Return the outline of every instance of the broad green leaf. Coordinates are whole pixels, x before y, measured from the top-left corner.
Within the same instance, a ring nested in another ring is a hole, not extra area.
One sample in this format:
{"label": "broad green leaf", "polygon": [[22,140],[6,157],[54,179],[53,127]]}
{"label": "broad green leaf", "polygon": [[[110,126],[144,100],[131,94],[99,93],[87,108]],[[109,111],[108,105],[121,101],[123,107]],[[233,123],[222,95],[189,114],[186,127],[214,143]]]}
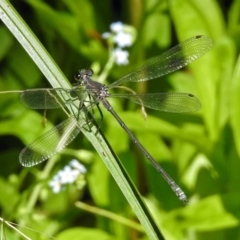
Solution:
{"label": "broad green leaf", "polygon": [[216,69],[219,73],[219,81],[217,86],[218,90],[217,99],[217,107],[218,111],[215,113],[220,115],[216,115],[216,121],[219,126],[220,131],[225,125],[226,125],[229,118],[229,114],[231,107],[230,103],[231,89],[231,85],[234,65],[236,61],[235,57],[236,53],[236,50],[234,44],[231,39],[226,37],[226,38],[222,37],[216,44],[216,58],[218,61],[218,66],[216,66]]}
{"label": "broad green leaf", "polygon": [[0,36],[1,34],[0,43],[0,60],[2,60],[8,53],[10,49],[13,44],[13,38],[10,34],[9,31],[5,30],[7,29],[3,27],[0,27]]}
{"label": "broad green leaf", "polygon": [[64,231],[55,237],[60,240],[70,240],[68,239],[75,240],[84,239],[93,240],[97,240],[95,239],[102,240],[113,240],[114,238],[114,237],[101,230],[97,229],[79,228],[71,228],[69,229]]}
{"label": "broad green leaf", "polygon": [[234,137],[235,141],[236,148],[238,152],[238,153],[240,157],[240,129],[239,125],[240,121],[240,104],[239,106],[240,100],[240,57],[238,57],[238,58],[234,71],[232,82],[231,90],[230,107],[231,105],[230,112],[230,119]]}
{"label": "broad green leaf", "polygon": [[69,13],[65,12],[56,11],[56,10],[52,8],[43,1],[28,0],[25,2],[28,2],[34,9],[42,24],[43,24],[42,27],[46,29],[49,33],[50,34],[54,35],[55,32],[60,34],[65,40],[67,42],[73,47],[77,50],[80,38],[80,29],[77,23],[77,18]]}
{"label": "broad green leaf", "polygon": [[[214,45],[217,44],[216,41],[222,34],[224,30],[224,26],[223,17],[215,2],[206,0],[202,1],[193,0],[189,1],[174,0],[170,2],[170,9],[179,39],[182,41],[194,35],[208,35],[209,37],[213,37]],[[218,107],[217,98],[218,89],[216,87],[219,80],[219,75],[218,70],[212,71],[212,68],[218,65],[218,60],[216,56],[216,50],[213,49],[195,62],[189,65],[193,75],[197,82],[197,94],[202,104],[202,112],[204,120],[206,124],[207,131],[212,141],[216,140],[218,136],[218,126],[215,121],[216,117],[216,113],[215,109]],[[214,16],[214,21],[212,20]]]}
{"label": "broad green leaf", "polygon": [[19,200],[20,196],[17,190],[17,189],[14,188],[14,186],[12,186],[2,178],[0,176],[0,181],[1,195],[2,193],[0,200],[1,208],[5,209],[6,213],[10,215],[11,215],[11,213],[15,207]]}
{"label": "broad green leaf", "polygon": [[234,193],[221,196],[217,195],[213,195],[207,198],[200,201],[196,204],[190,205],[186,208],[173,211],[170,214],[166,215],[162,223],[162,225],[178,239],[184,235],[184,231],[192,229],[202,232],[207,231],[215,231],[221,229],[232,227],[239,225],[239,218],[240,214],[238,204],[237,204],[240,199],[240,195]]}

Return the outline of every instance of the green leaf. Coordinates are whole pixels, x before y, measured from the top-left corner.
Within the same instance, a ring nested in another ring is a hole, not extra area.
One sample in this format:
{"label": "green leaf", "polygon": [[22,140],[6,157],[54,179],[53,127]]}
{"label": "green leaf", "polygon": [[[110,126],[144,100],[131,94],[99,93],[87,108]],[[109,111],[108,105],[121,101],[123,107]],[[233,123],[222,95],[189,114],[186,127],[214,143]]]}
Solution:
{"label": "green leaf", "polygon": [[231,95],[230,102],[231,105],[230,112],[231,110],[230,115],[231,126],[232,128],[235,141],[236,148],[239,156],[240,156],[240,129],[239,125],[240,121],[240,105],[239,107],[240,99],[240,57],[239,57],[236,64],[232,81]]}
{"label": "green leaf", "polygon": [[0,200],[0,204],[2,208],[4,208],[8,215],[9,213],[9,216],[17,203],[18,203],[20,196],[16,189],[7,182],[2,178],[0,176],[0,183],[1,195],[2,193]]}
{"label": "green leaf", "polygon": [[237,203],[240,199],[240,195],[233,193],[221,196],[217,195],[213,195],[200,201],[196,204],[183,209],[173,211],[164,218],[163,224],[164,228],[168,229],[168,232],[171,232],[175,239],[180,239],[179,237],[184,235],[184,231],[187,229],[193,229],[200,232],[209,231],[214,231],[225,228],[233,227],[239,225],[239,219],[240,213],[239,208]]}
{"label": "green leaf", "polygon": [[216,44],[216,60],[217,66],[215,66],[219,74],[217,86],[218,93],[217,98],[217,107],[218,111],[216,111],[216,122],[218,122],[219,128],[222,129],[226,125],[229,118],[229,96],[231,96],[231,89],[232,85],[231,84],[234,66],[234,65],[236,61],[235,57],[236,55],[236,50],[233,42],[230,38],[226,37],[223,37],[219,39],[219,40]]}
{"label": "green leaf", "polygon": [[62,240],[70,240],[68,239],[75,240],[84,239],[93,240],[97,240],[95,239],[102,240],[111,240],[116,239],[112,236],[101,230],[96,229],[80,228],[71,228],[69,229],[64,231],[56,236],[57,239]]}
{"label": "green leaf", "polygon": [[65,40],[67,42],[73,47],[77,49],[79,44],[80,38],[80,29],[78,24],[77,23],[77,18],[69,13],[65,12],[56,11],[53,9],[48,5],[42,1],[30,0],[25,1],[27,2],[33,7],[37,14],[39,18],[43,28],[50,34],[54,35],[54,31],[60,34]]}
{"label": "green leaf", "polygon": [[[188,1],[174,0],[170,2],[170,9],[179,39],[182,41],[190,37],[197,35],[208,35],[209,37],[213,37],[214,45],[217,44],[217,41],[223,33],[224,29],[224,20],[216,2],[207,0],[199,1],[194,0]],[[218,137],[218,124],[216,124],[216,108],[218,107],[217,98],[218,91],[217,86],[219,79],[219,71],[212,71],[212,66],[217,66],[220,59],[216,57],[216,50],[213,49],[195,62],[189,65],[193,75],[197,82],[197,94],[202,104],[202,110],[201,110],[211,141],[215,141]]]}
{"label": "green leaf", "polygon": [[178,36],[182,40],[186,39],[186,36],[189,37],[196,35],[204,34],[212,36],[216,38],[222,35],[225,29],[224,18],[222,14],[216,1],[210,0],[204,0],[200,1],[196,0],[183,1],[179,0],[171,0],[169,5],[171,13]]}
{"label": "green leaf", "polygon": [[[144,33],[142,37],[143,43],[146,47],[150,47],[153,43],[155,43],[160,47],[164,47],[169,44],[170,40],[170,20],[168,16],[163,13],[159,12],[155,12],[154,14],[150,14],[146,19],[143,26],[143,33]],[[159,30],[161,30],[161,37],[159,37]]]}
{"label": "green leaf", "polygon": [[10,34],[9,31],[6,30],[6,28],[0,27],[0,37],[1,35],[0,42],[0,47],[1,45],[0,52],[0,60],[4,58],[8,52],[11,47],[13,43],[13,38]]}

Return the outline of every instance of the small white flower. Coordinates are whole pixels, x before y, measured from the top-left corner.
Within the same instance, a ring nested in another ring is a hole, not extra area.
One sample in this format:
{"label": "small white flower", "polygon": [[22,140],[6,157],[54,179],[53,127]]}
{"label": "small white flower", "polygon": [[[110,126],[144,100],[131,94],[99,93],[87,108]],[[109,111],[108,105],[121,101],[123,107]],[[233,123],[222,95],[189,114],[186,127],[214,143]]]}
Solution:
{"label": "small white flower", "polygon": [[58,175],[60,179],[62,184],[72,183],[77,179],[75,178],[79,175],[79,171],[78,170],[74,170],[69,166],[65,166],[64,169],[59,171],[58,174]]}
{"label": "small white flower", "polygon": [[130,33],[120,32],[116,34],[113,39],[114,39],[114,41],[118,46],[118,47],[122,48],[126,47],[130,47],[132,45],[133,41],[132,35]]}
{"label": "small white flower", "polygon": [[54,193],[58,193],[63,189],[64,185],[73,183],[77,180],[80,175],[86,173],[87,171],[85,167],[76,160],[74,158],[69,164],[62,169],[64,170],[59,170],[49,183],[49,185]]}
{"label": "small white flower", "polygon": [[107,32],[106,32],[102,34],[102,38],[107,39],[111,36],[111,33]]}
{"label": "small white flower", "polygon": [[124,27],[124,24],[122,22],[118,21],[119,22],[112,23],[110,26],[111,31],[116,33],[119,32],[123,31]]}
{"label": "small white flower", "polygon": [[61,189],[62,185],[58,176],[56,174],[51,181],[50,180],[49,185],[52,189],[53,193],[59,193]]}
{"label": "small white flower", "polygon": [[87,171],[87,170],[84,165],[83,165],[80,163],[75,159],[73,159],[69,164],[71,167],[79,171],[79,174],[84,173],[88,172]]}
{"label": "small white flower", "polygon": [[129,55],[128,51],[124,50],[123,50],[120,48],[116,48],[115,50],[114,48],[113,55],[115,56],[115,60],[117,65],[127,65],[129,63],[128,59]]}

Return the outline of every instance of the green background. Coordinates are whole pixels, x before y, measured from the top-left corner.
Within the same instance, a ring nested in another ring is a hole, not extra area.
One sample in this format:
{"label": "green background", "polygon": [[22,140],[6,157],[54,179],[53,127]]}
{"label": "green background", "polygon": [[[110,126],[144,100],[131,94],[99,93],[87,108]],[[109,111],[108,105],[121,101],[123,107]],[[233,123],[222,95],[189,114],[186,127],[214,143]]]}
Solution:
{"label": "green background", "polygon": [[[79,69],[91,67],[96,71],[95,80],[105,65],[109,56],[107,44],[101,38],[101,34],[108,31],[111,23],[119,20],[136,28],[138,36],[134,45],[128,49],[130,54],[130,64],[126,66],[113,66],[106,83],[113,82],[139,67],[148,59],[161,53],[180,42],[195,35],[207,35],[213,39],[214,47],[210,52],[184,69],[152,81],[127,85],[137,92],[163,92],[168,91],[189,92],[196,95],[202,103],[202,108],[199,112],[190,114],[173,114],[147,110],[148,117],[146,121],[142,118],[140,107],[120,99],[110,100],[116,111],[145,147],[183,189],[189,198],[190,204],[184,207],[158,173],[145,159],[116,121],[109,113],[103,110],[104,116],[101,128],[113,149],[124,165],[130,176],[142,195],[154,218],[166,239],[240,239],[239,219],[240,215],[240,105],[240,63],[237,59],[240,45],[240,1],[185,0],[153,1],[96,1],[78,0],[44,1],[34,0],[22,1],[16,0],[11,3],[36,35],[71,83],[75,82],[72,75]],[[61,110],[47,110],[47,125],[43,127],[43,111],[35,111],[24,108],[21,103],[18,94],[0,94],[0,187],[1,191],[0,204],[0,216],[6,220],[15,222],[42,232],[42,234],[22,229],[31,239],[48,239],[50,235],[60,239],[147,239],[146,233],[126,224],[120,223],[116,216],[112,219],[101,216],[99,212],[89,213],[87,209],[78,209],[74,204],[79,200],[137,222],[133,212],[91,144],[80,134],[68,148],[54,158],[53,165],[47,176],[41,171],[48,166],[44,163],[32,168],[23,168],[17,160],[21,149],[53,126],[67,118]],[[18,90],[51,87],[37,67],[3,23],[0,24],[0,91]],[[73,158],[77,158],[88,169],[86,186],[81,190],[74,185],[69,186],[59,194],[53,194],[48,185],[49,180]],[[19,234],[4,225],[4,229],[7,239],[22,239]]]}

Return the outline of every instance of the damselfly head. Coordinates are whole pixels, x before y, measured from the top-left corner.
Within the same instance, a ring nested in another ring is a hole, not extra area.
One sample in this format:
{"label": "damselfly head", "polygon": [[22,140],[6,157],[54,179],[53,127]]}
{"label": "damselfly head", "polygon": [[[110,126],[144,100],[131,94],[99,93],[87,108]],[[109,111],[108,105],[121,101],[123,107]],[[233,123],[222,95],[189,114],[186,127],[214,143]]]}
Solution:
{"label": "damselfly head", "polygon": [[79,82],[81,82],[86,76],[91,77],[93,74],[93,70],[89,69],[83,69],[85,70],[80,70],[74,75],[74,79]]}

